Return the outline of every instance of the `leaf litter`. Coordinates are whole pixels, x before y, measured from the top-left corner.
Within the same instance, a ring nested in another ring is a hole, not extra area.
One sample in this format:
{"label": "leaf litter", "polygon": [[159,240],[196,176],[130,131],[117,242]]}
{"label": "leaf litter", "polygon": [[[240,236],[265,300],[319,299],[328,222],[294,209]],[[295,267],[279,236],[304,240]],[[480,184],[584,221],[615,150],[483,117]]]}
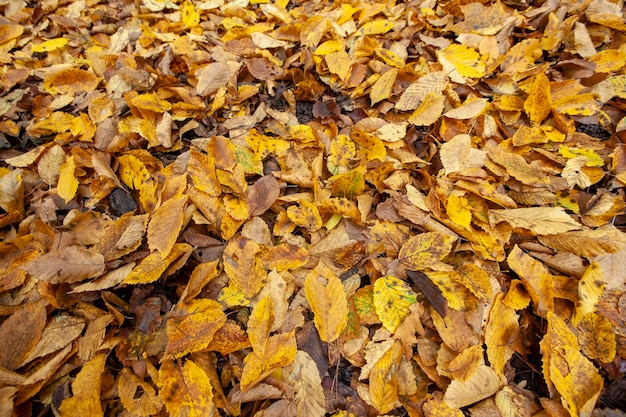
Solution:
{"label": "leaf litter", "polygon": [[318,2],[311,0],[125,0],[49,1],[38,3],[5,0],[0,6],[0,293],[0,406],[2,416],[53,415],[354,416],[602,416],[626,410],[620,390],[626,383],[625,206],[626,140],[626,27],[621,3],[607,0],[572,3],[511,1]]}

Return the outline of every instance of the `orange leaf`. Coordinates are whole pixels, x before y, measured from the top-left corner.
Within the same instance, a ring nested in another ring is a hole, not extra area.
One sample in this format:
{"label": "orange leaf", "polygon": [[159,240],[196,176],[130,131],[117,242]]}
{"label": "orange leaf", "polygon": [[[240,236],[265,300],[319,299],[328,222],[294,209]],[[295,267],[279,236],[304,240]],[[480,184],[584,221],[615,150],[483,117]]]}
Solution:
{"label": "orange leaf", "polygon": [[166,325],[168,339],[168,343],[165,350],[164,358],[168,359],[179,358],[187,354],[205,349],[212,340],[215,333],[226,322],[226,317],[222,310],[221,305],[216,301],[208,299],[196,299],[188,302],[181,306],[177,306],[171,313]]}
{"label": "orange leaf", "polygon": [[102,80],[88,71],[74,68],[69,68],[59,71],[48,73],[44,76],[43,85],[45,90],[52,95],[61,94],[76,94],[80,92],[91,92],[96,89],[99,84]]}

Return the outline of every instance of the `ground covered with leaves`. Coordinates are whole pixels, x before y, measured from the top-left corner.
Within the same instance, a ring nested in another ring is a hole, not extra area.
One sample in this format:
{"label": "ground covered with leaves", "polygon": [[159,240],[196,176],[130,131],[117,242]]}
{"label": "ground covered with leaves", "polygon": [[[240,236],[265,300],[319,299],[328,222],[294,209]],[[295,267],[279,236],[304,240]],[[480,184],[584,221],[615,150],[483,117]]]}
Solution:
{"label": "ground covered with leaves", "polygon": [[623,1],[470,1],[168,0],[2,0],[0,34],[0,417],[25,416],[425,416],[623,416],[626,366],[626,249],[624,188],[626,181],[626,27]]}

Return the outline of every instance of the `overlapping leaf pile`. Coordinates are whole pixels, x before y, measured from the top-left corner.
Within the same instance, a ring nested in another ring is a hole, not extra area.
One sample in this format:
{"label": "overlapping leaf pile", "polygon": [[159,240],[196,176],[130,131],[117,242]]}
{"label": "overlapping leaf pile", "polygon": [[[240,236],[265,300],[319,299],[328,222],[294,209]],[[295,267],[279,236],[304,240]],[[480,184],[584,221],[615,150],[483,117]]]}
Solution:
{"label": "overlapping leaf pile", "polygon": [[20,1],[1,1],[0,202],[0,415],[123,416],[324,416],[408,415],[413,416],[603,416],[600,406],[618,407],[626,369],[626,235],[622,232],[626,175],[626,28],[622,2],[606,0],[571,2],[363,1],[265,0]]}

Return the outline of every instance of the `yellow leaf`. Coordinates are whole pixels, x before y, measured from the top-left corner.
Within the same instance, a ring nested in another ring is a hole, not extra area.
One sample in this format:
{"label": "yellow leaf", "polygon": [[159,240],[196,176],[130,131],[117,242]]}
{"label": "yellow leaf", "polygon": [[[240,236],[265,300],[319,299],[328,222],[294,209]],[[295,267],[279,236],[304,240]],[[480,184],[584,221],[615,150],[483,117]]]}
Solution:
{"label": "yellow leaf", "polygon": [[35,53],[50,52],[59,49],[63,47],[68,43],[68,39],[64,38],[54,38],[56,39],[51,39],[43,42],[36,45],[31,45],[31,53]]}
{"label": "yellow leaf", "polygon": [[501,388],[505,385],[507,379],[498,377],[494,371],[489,367],[485,365],[481,365],[471,377],[464,381],[453,380],[447,388],[443,398],[443,402],[453,409],[461,408],[475,403],[485,398],[492,396]]}
{"label": "yellow leaf", "polygon": [[172,311],[166,324],[167,338],[168,340],[164,355],[164,359],[171,359],[180,358],[189,353],[200,351],[206,348],[212,340],[214,335],[226,321],[226,316],[222,310],[221,306],[217,301],[209,299],[194,299],[180,306],[176,306]]}
{"label": "yellow leaf", "polygon": [[464,193],[455,191],[448,196],[446,203],[446,211],[450,220],[468,230],[471,222],[472,214],[469,208],[470,206],[468,200],[464,197]]}
{"label": "yellow leaf", "polygon": [[104,416],[101,401],[101,382],[107,356],[105,353],[100,353],[84,364],[82,368],[72,383],[73,396],[63,400],[59,408],[62,417]]}
{"label": "yellow leaf", "polygon": [[289,333],[281,333],[271,336],[267,341],[264,352],[258,352],[254,350],[244,358],[244,366],[240,381],[241,390],[245,392],[262,380],[274,370],[290,363],[295,359],[297,351],[297,345],[294,331]]}
{"label": "yellow leaf", "polygon": [[592,262],[585,271],[578,284],[578,297],[572,320],[573,325],[577,325],[584,316],[590,313],[594,312],[597,303],[603,291],[605,284],[603,278],[603,274],[600,265],[596,262]]}
{"label": "yellow leaf", "polygon": [[123,281],[124,284],[145,284],[153,282],[159,279],[172,263],[181,256],[189,256],[192,249],[190,245],[182,243],[176,243],[167,256],[163,257],[160,252],[156,251],[151,253],[140,262]]}
{"label": "yellow leaf", "polygon": [[136,95],[129,100],[131,105],[141,110],[146,110],[151,111],[157,113],[162,113],[171,110],[172,106],[168,101],[160,98],[157,94],[151,93],[145,93],[147,94]]}
{"label": "yellow leaf", "polygon": [[313,313],[316,327],[322,340],[326,342],[332,342],[337,339],[347,324],[348,316],[348,305],[346,295],[340,279],[326,267],[320,264],[312,271],[307,275],[304,285],[305,295]]}
{"label": "yellow leaf", "polygon": [[356,156],[356,146],[349,136],[342,134],[338,134],[332,141],[330,147],[330,154],[328,155],[327,162],[328,168],[331,173],[335,175],[346,169]]}
{"label": "yellow leaf", "polygon": [[592,312],[583,316],[577,326],[577,338],[583,352],[587,357],[593,360],[598,360],[604,363],[608,363],[612,362],[616,354],[616,338],[611,324],[607,318],[600,314]]}
{"label": "yellow leaf", "polygon": [[480,78],[486,74],[486,65],[482,56],[474,49],[468,46],[460,44],[451,44],[443,50],[437,52],[438,57],[442,60],[448,61],[458,73],[461,77]]}
{"label": "yellow leaf", "polygon": [[213,415],[215,411],[213,400],[213,390],[208,374],[198,365],[189,359],[182,364],[181,361],[167,360],[163,361],[159,370],[157,383],[159,390],[159,396],[163,401],[170,416],[204,417]]}
{"label": "yellow leaf", "polygon": [[465,381],[473,375],[481,365],[484,365],[484,352],[481,345],[473,345],[463,350],[453,359],[447,364],[447,373],[450,378],[454,380]]}
{"label": "yellow leaf", "polygon": [[465,307],[465,301],[471,296],[468,289],[459,282],[460,280],[457,276],[461,275],[454,271],[425,271],[425,273],[428,277],[439,289],[447,302],[448,306],[456,310],[463,310]]}
{"label": "yellow leaf", "polygon": [[350,71],[351,65],[351,61],[349,55],[343,50],[338,50],[340,51],[331,52],[325,55],[324,58],[328,67],[328,70],[332,73],[338,75],[341,80],[345,81]]}
{"label": "yellow leaf", "polygon": [[187,195],[182,195],[168,200],[155,210],[152,214],[148,227],[148,244],[151,251],[159,251],[162,257],[166,257],[173,247],[177,240],[183,224],[185,215],[185,208],[187,201]]}
{"label": "yellow leaf", "polygon": [[119,167],[119,174],[121,179],[126,185],[132,189],[139,190],[140,194],[140,201],[145,211],[150,213],[154,209],[157,200],[156,195],[157,184],[151,177],[149,168],[154,169],[154,166],[141,152],[124,154],[118,157]]}
{"label": "yellow leaf", "polygon": [[589,417],[601,392],[603,385],[603,380],[598,371],[590,361],[582,355],[576,337],[566,322],[555,313],[549,312],[547,316],[547,332],[540,344],[541,350],[544,356],[543,363],[543,370],[545,379],[549,386],[553,386],[559,392],[563,404],[572,417],[584,416]]}
{"label": "yellow leaf", "polygon": [[398,69],[392,68],[386,72],[375,82],[370,91],[370,96],[371,104],[373,105],[378,102],[388,98],[391,94],[396,78],[398,74]]}
{"label": "yellow leaf", "polygon": [[590,149],[583,149],[571,148],[564,145],[560,145],[558,153],[565,158],[570,159],[576,158],[581,156],[587,159],[585,166],[590,167],[600,167],[604,166],[604,162],[603,158],[594,151]]}
{"label": "yellow leaf", "polygon": [[514,228],[519,228],[526,229],[537,235],[545,235],[562,233],[573,230],[580,230],[582,226],[571,218],[561,207],[529,207],[528,208],[508,209],[501,210],[499,209],[489,211],[489,221],[494,225],[504,221]]}
{"label": "yellow leaf", "polygon": [[373,302],[378,316],[386,329],[393,333],[410,313],[410,305],[416,302],[416,296],[407,283],[391,275],[387,275],[377,279],[374,284],[373,291]]}
{"label": "yellow leaf", "polygon": [[399,405],[398,396],[398,371],[401,358],[401,345],[397,340],[391,348],[387,350],[371,369],[369,375],[369,390],[372,403],[382,416],[395,408]]}
{"label": "yellow leaf", "polygon": [[200,19],[200,15],[198,11],[193,2],[189,1],[185,1],[181,10],[182,20],[183,23],[186,27],[191,28],[198,26]]}
{"label": "yellow leaf", "polygon": [[446,98],[444,95],[431,92],[429,92],[423,99],[417,108],[408,119],[409,122],[417,126],[429,126],[436,122],[440,117],[445,107]]}
{"label": "yellow leaf", "polygon": [[377,48],[374,53],[380,58],[388,65],[398,68],[402,68],[405,63],[402,58],[392,51],[387,49],[381,48]]}
{"label": "yellow leaf", "polygon": [[70,155],[61,166],[59,178],[57,186],[57,194],[67,203],[75,197],[79,183],[75,176],[75,168],[76,170],[74,155]]}
{"label": "yellow leaf", "polygon": [[504,369],[506,364],[511,358],[515,350],[513,345],[520,332],[518,317],[515,310],[502,302],[504,297],[503,293],[499,293],[496,298],[491,308],[489,315],[489,319],[485,328],[485,341],[488,359],[491,366],[498,375],[504,375]]}
{"label": "yellow leaf", "polygon": [[547,313],[554,309],[554,279],[543,264],[525,253],[516,245],[511,251],[507,259],[509,266],[522,280],[526,284],[526,288],[532,300],[536,307],[538,314],[545,318]]}
{"label": "yellow leaf", "polygon": [[221,196],[222,191],[221,185],[218,179],[215,169],[215,165],[207,154],[201,152],[195,148],[192,148],[190,152],[190,157],[188,165],[188,173],[195,187],[199,190],[213,197]]}
{"label": "yellow leaf", "polygon": [[524,103],[524,109],[528,115],[532,123],[535,125],[539,124],[550,114],[551,110],[552,102],[550,90],[550,82],[545,74],[541,72],[535,76],[529,92],[528,93],[528,97]]}
{"label": "yellow leaf", "polygon": [[156,415],[162,409],[163,405],[161,398],[157,394],[152,385],[139,378],[129,367],[123,367],[120,373],[117,382],[117,387],[121,403],[128,412],[140,416]]}
{"label": "yellow leaf", "polygon": [[314,52],[315,55],[319,55],[323,56],[333,52],[338,52],[336,51],[344,50],[345,44],[338,40],[332,40],[321,43]]}
{"label": "yellow leaf", "polygon": [[447,256],[456,240],[457,239],[449,235],[437,232],[428,232],[415,235],[405,242],[399,252],[398,259],[407,269],[422,270],[434,265]]}
{"label": "yellow leaf", "polygon": [[389,31],[395,26],[390,20],[376,20],[367,23],[362,26],[357,32],[358,34],[363,35],[374,35],[387,33]]}
{"label": "yellow leaf", "polygon": [[248,299],[254,297],[261,289],[267,277],[267,273],[264,267],[261,259],[262,247],[256,241],[241,236],[230,241],[226,247],[223,254],[224,262],[224,269],[232,284],[241,290]]}
{"label": "yellow leaf", "polygon": [[353,130],[350,137],[354,142],[360,146],[359,153],[361,153],[366,161],[371,161],[376,160],[384,162],[386,158],[386,149],[384,143],[376,135],[358,130]]}
{"label": "yellow leaf", "polygon": [[320,229],[323,225],[323,223],[318,210],[315,205],[307,201],[301,201],[298,206],[290,206],[287,210],[287,217],[295,224],[305,228],[310,231],[315,231]]}
{"label": "yellow leaf", "polygon": [[626,51],[614,49],[609,49],[598,52],[588,60],[596,64],[595,73],[609,73],[615,71],[617,71],[621,68],[626,64]]}
{"label": "yellow leaf", "polygon": [[362,194],[365,188],[365,179],[364,175],[366,170],[364,166],[360,166],[343,174],[337,174],[328,179],[328,184],[331,189],[332,196],[337,197],[341,197],[349,199]]}

